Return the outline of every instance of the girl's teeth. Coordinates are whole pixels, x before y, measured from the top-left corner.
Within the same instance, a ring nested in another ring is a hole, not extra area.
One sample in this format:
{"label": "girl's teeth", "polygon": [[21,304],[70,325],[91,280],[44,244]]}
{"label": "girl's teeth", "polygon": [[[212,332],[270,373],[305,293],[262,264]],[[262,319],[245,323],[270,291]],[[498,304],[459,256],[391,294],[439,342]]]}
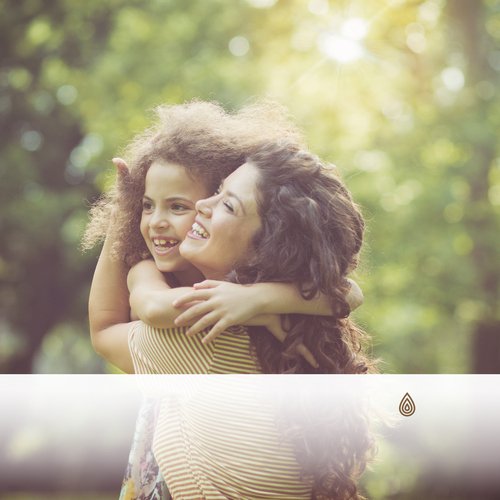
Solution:
{"label": "girl's teeth", "polygon": [[162,239],[154,239],[153,242],[155,245],[156,246],[165,247],[170,248],[176,245],[178,242],[177,240],[169,239],[170,240]]}

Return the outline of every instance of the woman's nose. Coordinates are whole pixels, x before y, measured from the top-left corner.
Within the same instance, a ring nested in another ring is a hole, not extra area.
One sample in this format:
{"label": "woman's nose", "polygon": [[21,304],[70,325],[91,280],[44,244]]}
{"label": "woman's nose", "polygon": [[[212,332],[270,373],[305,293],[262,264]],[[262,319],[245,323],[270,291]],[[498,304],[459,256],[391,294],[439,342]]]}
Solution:
{"label": "woman's nose", "polygon": [[214,198],[214,196],[212,196],[212,197],[204,199],[198,200],[195,205],[195,208],[198,213],[206,217],[211,217],[212,211],[212,202]]}

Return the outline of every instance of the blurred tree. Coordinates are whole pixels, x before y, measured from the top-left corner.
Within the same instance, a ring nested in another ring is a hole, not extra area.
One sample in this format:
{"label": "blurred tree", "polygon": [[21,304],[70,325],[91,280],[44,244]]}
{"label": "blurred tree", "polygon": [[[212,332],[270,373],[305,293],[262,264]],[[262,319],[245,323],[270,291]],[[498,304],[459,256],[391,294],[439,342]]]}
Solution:
{"label": "blurred tree", "polygon": [[474,279],[470,285],[469,299],[475,307],[471,320],[473,330],[472,349],[473,360],[472,368],[475,373],[500,373],[500,331],[499,288],[500,278],[498,244],[500,227],[498,213],[498,186],[495,196],[493,175],[498,175],[498,143],[500,106],[498,96],[499,81],[497,60],[496,74],[490,62],[499,55],[500,31],[498,5],[493,2],[470,2],[466,0],[459,0],[449,4],[453,24],[457,28],[452,30],[452,43],[462,48],[467,63],[465,77],[471,92],[468,102],[449,121],[456,120],[453,136],[457,142],[471,145],[471,153],[459,171],[469,187],[469,202],[464,213],[463,226],[472,243],[470,255]]}
{"label": "blurred tree", "polygon": [[[80,8],[77,16],[70,1],[47,2],[27,1],[5,1],[0,22],[0,42],[3,48],[2,65],[0,72],[0,149],[2,153],[0,192],[2,244],[0,254],[0,303],[3,326],[0,341],[0,371],[10,373],[30,373],[35,356],[45,335],[61,321],[78,318],[81,323],[85,322],[85,303],[82,299],[82,284],[88,283],[92,270],[92,260],[78,255],[79,228],[74,222],[86,215],[81,200],[97,196],[97,191],[87,182],[75,155],[75,149],[85,137],[79,117],[70,106],[75,98],[75,89],[66,82],[71,67],[88,64],[89,54],[98,47],[109,33],[111,6],[103,9],[100,2],[89,2]],[[73,29],[73,22],[78,22],[78,29]]]}
{"label": "blurred tree", "polygon": [[[495,242],[498,226],[500,180],[498,147],[499,93],[498,11],[495,2],[424,0],[415,2],[296,0],[286,2],[252,0],[197,2],[123,0],[78,2],[5,1],[0,40],[4,49],[0,74],[0,121],[2,128],[0,290],[2,322],[0,357],[3,371],[29,371],[33,354],[39,351],[36,369],[57,371],[57,354],[64,350],[70,359],[63,366],[94,370],[98,365],[86,362],[80,366],[73,358],[89,359],[82,342],[72,340],[72,335],[87,336],[85,304],[95,255],[81,257],[76,248],[85,222],[86,200],[93,200],[106,186],[109,168],[102,168],[133,135],[147,126],[149,109],[163,102],[178,103],[195,97],[218,100],[231,109],[254,95],[268,95],[284,103],[305,131],[312,149],[328,160],[335,161],[368,218],[364,266],[356,277],[365,290],[365,303],[355,316],[374,335],[376,353],[386,361],[386,372],[481,372],[498,370],[498,274]],[[50,331],[55,340],[41,341]]]}

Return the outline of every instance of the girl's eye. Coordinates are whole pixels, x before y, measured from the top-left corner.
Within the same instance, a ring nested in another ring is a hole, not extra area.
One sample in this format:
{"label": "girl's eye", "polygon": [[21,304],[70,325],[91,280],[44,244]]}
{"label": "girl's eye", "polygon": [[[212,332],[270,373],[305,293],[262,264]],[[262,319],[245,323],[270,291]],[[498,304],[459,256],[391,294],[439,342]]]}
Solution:
{"label": "girl's eye", "polygon": [[173,211],[185,211],[190,210],[190,208],[186,206],[179,204],[173,204],[171,207]]}
{"label": "girl's eye", "polygon": [[151,202],[146,200],[145,199],[142,203],[142,207],[143,211],[149,211],[153,209],[153,206]]}

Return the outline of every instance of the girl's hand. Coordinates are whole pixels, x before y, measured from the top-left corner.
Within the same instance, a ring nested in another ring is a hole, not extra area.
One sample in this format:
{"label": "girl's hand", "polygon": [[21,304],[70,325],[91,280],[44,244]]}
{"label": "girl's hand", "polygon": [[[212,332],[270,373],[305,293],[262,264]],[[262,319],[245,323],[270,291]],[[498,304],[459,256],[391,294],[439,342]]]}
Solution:
{"label": "girl's hand", "polygon": [[180,309],[184,308],[191,303],[196,303],[180,314],[175,321],[176,326],[185,326],[195,321],[186,332],[188,336],[193,336],[211,326],[209,333],[204,337],[203,342],[208,342],[213,340],[229,327],[236,325],[245,324],[252,318],[258,314],[260,301],[259,297],[254,297],[254,292],[251,287],[222,281],[206,280],[193,286],[193,291],[174,301],[173,306]]}
{"label": "girl's hand", "polygon": [[121,158],[116,157],[112,159],[112,162],[116,168],[117,172],[117,181],[119,190],[128,179],[130,174],[130,170],[126,162]]}
{"label": "girl's hand", "polygon": [[[123,159],[119,158],[113,158],[112,162],[116,168],[116,190],[119,197],[126,196],[126,186],[130,179],[130,171],[127,164]],[[112,220],[115,220],[118,208],[116,199],[113,205],[111,214]]]}

